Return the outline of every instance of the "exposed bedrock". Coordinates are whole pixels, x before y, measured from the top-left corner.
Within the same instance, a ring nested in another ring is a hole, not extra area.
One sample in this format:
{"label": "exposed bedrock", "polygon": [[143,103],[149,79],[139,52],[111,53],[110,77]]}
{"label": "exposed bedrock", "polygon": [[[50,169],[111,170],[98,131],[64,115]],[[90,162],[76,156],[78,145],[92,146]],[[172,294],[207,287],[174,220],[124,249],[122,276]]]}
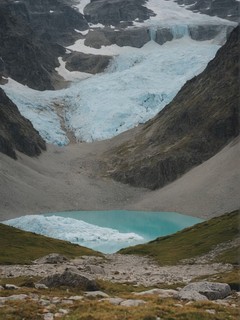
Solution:
{"label": "exposed bedrock", "polygon": [[73,52],[73,53],[66,55],[64,59],[66,62],[66,68],[70,71],[76,71],[89,73],[94,74],[102,72],[106,69],[109,63],[112,58],[111,56],[107,56],[88,54],[77,52]]}
{"label": "exposed bedrock", "polygon": [[84,14],[88,22],[95,24],[100,23],[107,26],[111,25],[118,26],[123,22],[128,22],[130,26],[134,20],[142,21],[146,20],[155,15],[154,12],[143,6],[146,2],[146,0],[92,0],[84,9]]}
{"label": "exposed bedrock", "polygon": [[205,161],[214,155],[232,139],[239,134],[239,103],[240,99],[239,84],[239,55],[240,49],[239,26],[231,34],[227,42],[217,53],[215,58],[211,61],[203,72],[185,84],[170,104],[165,107],[162,111],[144,125],[132,131],[132,139],[119,145],[105,155],[110,175],[117,180],[134,185],[154,189],[161,187],[178,178],[193,167]]}
{"label": "exposed bedrock", "polygon": [[106,28],[94,30],[90,30],[86,36],[85,45],[99,49],[102,46],[108,46],[114,44],[116,44],[121,47],[124,46],[129,46],[133,47],[140,48],[144,45],[151,40],[156,42],[161,45],[168,41],[181,38],[187,36],[195,40],[199,41],[210,40],[216,38],[220,43],[224,42],[234,27],[227,25],[178,25],[170,27],[165,27],[157,26],[138,28],[134,28],[115,30],[106,27]]}
{"label": "exposed bedrock", "polygon": [[189,10],[191,10],[195,12],[198,12],[212,16],[217,16],[226,19],[234,21],[239,21],[239,2],[236,0],[175,0],[178,4],[183,5],[187,5]]}
{"label": "exposed bedrock", "polygon": [[18,110],[16,106],[7,96],[4,91],[0,87],[0,152],[1,152],[15,159],[17,158],[16,151],[17,150],[30,156],[36,156],[40,154],[42,150],[46,150],[46,146],[44,141],[39,134],[33,127],[30,121],[23,117]]}

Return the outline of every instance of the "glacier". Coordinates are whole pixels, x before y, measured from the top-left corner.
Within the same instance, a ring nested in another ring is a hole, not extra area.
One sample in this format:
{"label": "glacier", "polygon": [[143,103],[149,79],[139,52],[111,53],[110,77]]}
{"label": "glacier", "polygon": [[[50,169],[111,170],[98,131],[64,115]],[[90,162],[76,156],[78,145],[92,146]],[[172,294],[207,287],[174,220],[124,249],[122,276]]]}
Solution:
{"label": "glacier", "polygon": [[122,248],[144,242],[144,238],[135,233],[122,233],[115,229],[96,226],[83,221],[70,218],[65,218],[57,216],[28,215],[2,222],[7,225],[12,226],[27,231],[32,232],[53,238],[64,240],[100,251],[104,253],[112,253]]}
{"label": "glacier", "polygon": [[[120,54],[114,57],[112,62],[105,72],[83,79],[75,79],[69,87],[61,90],[40,92],[19,84],[11,80],[4,86],[4,90],[17,106],[22,114],[29,119],[47,142],[62,146],[69,143],[66,131],[72,131],[79,142],[87,142],[108,139],[137,125],[145,122],[156,115],[161,109],[173,99],[185,82],[201,72],[215,55],[220,46],[210,41],[197,42],[186,36],[183,38],[174,40],[163,45],[159,45],[153,41],[148,42],[144,47],[140,48],[123,47]],[[61,114],[59,114],[59,105],[61,109]]]}
{"label": "glacier", "polygon": [[[98,49],[86,46],[83,39],[79,39],[73,45],[66,47],[66,54],[75,51],[90,54],[109,55],[113,57],[111,64],[103,73],[95,75],[79,72],[71,72],[66,69],[64,60],[59,56],[59,67],[55,69],[64,79],[71,82],[69,87],[61,90],[40,92],[29,88],[9,79],[7,84],[1,86],[17,106],[22,115],[29,119],[47,143],[63,146],[69,144],[69,137],[75,136],[77,142],[89,142],[111,138],[123,132],[147,121],[152,118],[170,102],[186,82],[204,70],[208,62],[213,58],[220,47],[225,34],[221,34],[219,38],[206,41],[195,41],[190,38],[188,32],[188,26],[193,25],[215,24],[229,26],[235,25],[231,22],[217,17],[212,17],[187,10],[187,6],[180,6],[172,0],[150,0],[145,3],[146,7],[153,10],[156,15],[143,22],[134,21],[132,28],[148,27],[153,39],[141,48],[126,47],[120,47],[116,45],[104,46]],[[174,36],[174,40],[159,45],[154,40],[156,28],[170,27]],[[83,13],[84,8],[91,0],[76,0],[73,5],[79,12]],[[89,23],[89,30],[79,31],[84,35],[90,30],[105,27],[99,24],[93,25]]]}

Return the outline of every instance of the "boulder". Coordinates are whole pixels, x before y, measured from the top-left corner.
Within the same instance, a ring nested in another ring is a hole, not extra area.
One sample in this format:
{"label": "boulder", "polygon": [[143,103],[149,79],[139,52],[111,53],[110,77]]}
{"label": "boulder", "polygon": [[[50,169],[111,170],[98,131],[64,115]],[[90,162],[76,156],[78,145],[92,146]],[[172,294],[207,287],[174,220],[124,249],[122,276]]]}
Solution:
{"label": "boulder", "polygon": [[41,280],[40,283],[42,283],[51,288],[52,287],[59,287],[63,286],[74,287],[78,288],[82,290],[90,291],[94,291],[98,290],[98,287],[95,281],[87,278],[79,273],[71,270],[66,270],[61,274],[57,274],[51,275]]}
{"label": "boulder", "polygon": [[92,74],[94,74],[102,72],[106,69],[109,63],[112,58],[109,56],[97,55],[74,52],[75,53],[68,54],[66,57],[66,68],[70,71],[75,71],[84,72]]}
{"label": "boulder", "polygon": [[204,282],[199,282],[191,283],[189,284],[179,291],[178,296],[178,297],[182,299],[193,300],[199,300],[203,297],[204,297],[210,300],[214,300],[223,299],[229,295],[231,294],[231,289],[229,285],[224,283],[219,283],[203,281]]}

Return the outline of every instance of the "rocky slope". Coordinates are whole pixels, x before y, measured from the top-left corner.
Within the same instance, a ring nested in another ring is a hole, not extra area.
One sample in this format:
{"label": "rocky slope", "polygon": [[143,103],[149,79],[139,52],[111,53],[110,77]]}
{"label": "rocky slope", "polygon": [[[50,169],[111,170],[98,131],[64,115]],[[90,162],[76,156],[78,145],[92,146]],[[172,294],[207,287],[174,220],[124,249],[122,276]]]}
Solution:
{"label": "rocky slope", "polygon": [[113,1],[105,0],[92,0],[84,9],[84,15],[88,21],[95,24],[100,23],[104,25],[124,26],[131,25],[133,20],[138,19],[138,21],[143,21],[150,18],[150,17],[155,15],[154,12],[145,7],[146,0],[111,0]]}
{"label": "rocky slope", "polygon": [[[61,88],[66,85],[61,77],[54,69],[59,66],[58,57],[64,57],[66,51],[65,47],[71,45],[78,39],[85,39],[85,45],[97,48],[103,45],[116,44],[120,46],[131,46],[140,48],[152,38],[149,28],[141,26],[142,22],[156,15],[152,10],[146,7],[147,0],[93,0],[83,8],[80,0],[71,1],[61,0],[22,0],[18,1],[10,0],[0,0],[0,77],[10,77],[19,82],[32,88],[41,90]],[[211,39],[220,33],[228,33],[231,27],[221,26],[217,23],[214,25],[195,26],[190,31],[190,35],[193,39],[200,40]],[[212,14],[233,20],[229,12],[235,11],[236,1],[232,0],[220,8],[212,11],[205,10],[207,14]],[[172,29],[163,27],[156,31],[156,42],[161,44],[174,38]],[[70,70],[82,71],[86,68],[78,68],[83,59],[75,56],[74,60],[78,62],[71,65]],[[102,24],[101,28],[92,28],[92,24]],[[93,72],[100,72],[104,69],[96,67]],[[98,56],[95,61],[91,58],[95,65],[100,61]],[[138,23],[138,27],[129,29],[134,23]],[[80,33],[89,29],[88,33]],[[106,66],[106,60],[102,65]],[[212,0],[211,6],[215,5]]]}
{"label": "rocky slope", "polygon": [[215,15],[220,17],[223,18],[235,21],[239,21],[239,2],[236,0],[176,0],[177,4],[184,5],[188,6],[188,9],[197,12],[210,15],[213,16]]}
{"label": "rocky slope", "polygon": [[39,155],[41,151],[47,149],[44,141],[40,136],[38,132],[34,129],[30,121],[23,117],[18,110],[15,104],[9,99],[0,87],[0,152],[1,152],[15,159],[17,159],[16,150],[26,154],[26,155],[33,156]]}
{"label": "rocky slope", "polygon": [[171,103],[162,110],[156,117],[149,121],[141,128],[137,128],[133,134],[134,138],[121,144],[105,155],[111,177],[119,181],[133,185],[155,189],[161,187],[174,180],[190,169],[206,160],[218,152],[226,143],[239,134],[239,52],[240,48],[239,33],[239,26],[232,32],[228,41],[218,52],[216,56],[208,65],[204,72],[186,83]]}
{"label": "rocky slope", "polygon": [[83,16],[78,12],[61,0],[52,1],[48,0],[44,1],[39,0],[37,1],[26,0],[18,1],[12,1],[0,0],[0,7],[0,76],[10,77],[19,82],[27,85],[32,88],[42,90],[53,89],[59,85],[63,79],[59,76],[55,70],[59,65],[57,57],[64,55],[65,49],[61,44],[72,43],[80,35],[73,30],[76,28],[81,30],[87,28],[87,23]]}

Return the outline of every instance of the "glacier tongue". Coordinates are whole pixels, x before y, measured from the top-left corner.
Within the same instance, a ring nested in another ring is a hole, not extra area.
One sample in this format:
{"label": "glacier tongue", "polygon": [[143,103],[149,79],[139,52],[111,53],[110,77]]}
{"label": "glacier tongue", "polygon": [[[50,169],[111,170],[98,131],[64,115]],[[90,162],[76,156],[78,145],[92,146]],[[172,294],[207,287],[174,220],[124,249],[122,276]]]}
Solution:
{"label": "glacier tongue", "polygon": [[56,216],[30,215],[2,222],[5,223],[4,224],[18,228],[22,230],[28,231],[50,237],[68,241],[97,250],[101,250],[102,252],[109,253],[113,252],[123,247],[133,245],[144,241],[143,238],[135,233],[122,233],[114,229],[101,227],[71,218],[67,218]]}
{"label": "glacier tongue", "polygon": [[[63,145],[68,144],[67,130],[72,131],[78,141],[90,141],[108,139],[137,125],[145,122],[154,116],[167,104],[171,101],[185,82],[202,71],[206,65],[214,56],[219,46],[210,41],[195,41],[187,37],[168,42],[161,46],[153,41],[148,42],[145,46],[140,49],[128,47],[124,48],[119,55],[115,57],[112,63],[104,73],[93,76],[83,80],[75,80],[70,87],[62,90],[40,92],[30,89],[11,80],[4,86],[4,90],[18,107],[21,113],[32,122],[34,126],[48,143]],[[61,116],[56,106],[61,106]]]}

